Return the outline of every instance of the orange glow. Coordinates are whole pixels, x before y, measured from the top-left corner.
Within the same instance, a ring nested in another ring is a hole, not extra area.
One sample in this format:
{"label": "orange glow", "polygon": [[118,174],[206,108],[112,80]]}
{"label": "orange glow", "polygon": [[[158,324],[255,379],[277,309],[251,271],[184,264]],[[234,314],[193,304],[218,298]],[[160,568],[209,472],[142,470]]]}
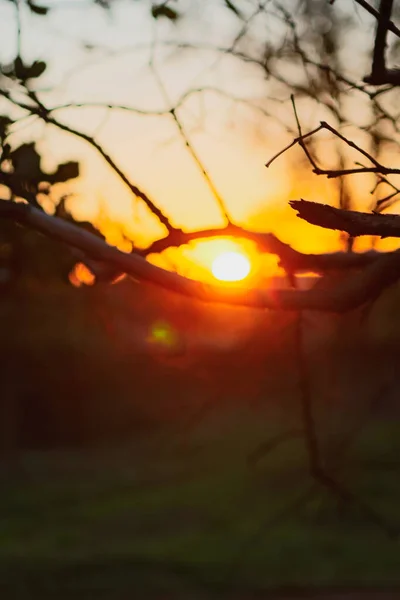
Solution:
{"label": "orange glow", "polygon": [[[195,241],[180,248],[171,248],[159,255],[151,255],[148,261],[165,269],[177,272],[181,275],[209,283],[215,283],[216,277],[213,270],[215,261],[221,256],[227,254],[234,254],[247,259],[251,267],[246,277],[246,285],[256,286],[260,284],[260,279],[267,279],[277,274],[280,270],[278,266],[278,258],[273,255],[260,253],[254,243],[245,239],[237,239],[224,237]],[[229,282],[229,278],[217,277],[221,281]],[[236,278],[237,281],[244,278]]]}
{"label": "orange glow", "polygon": [[76,287],[80,287],[83,285],[94,285],[95,281],[95,277],[88,267],[82,263],[77,263],[70,273],[69,278],[70,283]]}
{"label": "orange glow", "polygon": [[221,281],[230,282],[239,281],[245,279],[249,274],[251,270],[251,265],[249,259],[244,254],[237,252],[224,252],[215,258],[212,265],[212,272],[215,278]]}
{"label": "orange glow", "polygon": [[[221,281],[234,281],[227,276],[221,277],[215,273],[215,260],[225,262],[227,260],[219,258],[228,255],[228,260],[227,262],[231,262],[231,269],[235,271],[234,261],[234,257],[239,257],[238,262],[245,258],[251,266],[251,275],[256,276],[260,269],[263,257],[258,251],[255,244],[249,240],[228,238],[215,238],[208,240],[202,240],[194,242],[182,250],[182,254],[181,264],[187,265],[187,276],[194,277],[209,282],[215,283],[215,277]],[[217,262],[217,270],[221,269],[221,263],[219,267]],[[237,278],[236,281],[243,279],[243,276]],[[250,268],[246,275],[246,278],[250,274]],[[229,261],[229,256],[231,257],[231,261]]]}

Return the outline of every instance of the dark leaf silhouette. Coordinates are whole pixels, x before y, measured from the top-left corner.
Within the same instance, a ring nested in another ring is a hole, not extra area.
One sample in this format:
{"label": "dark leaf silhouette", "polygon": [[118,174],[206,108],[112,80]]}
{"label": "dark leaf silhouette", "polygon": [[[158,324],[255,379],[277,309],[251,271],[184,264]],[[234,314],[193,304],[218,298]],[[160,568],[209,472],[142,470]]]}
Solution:
{"label": "dark leaf silhouette", "polygon": [[9,157],[12,162],[14,170],[14,175],[22,181],[31,182],[38,182],[45,179],[46,177],[41,169],[41,158],[36,149],[34,143],[27,143],[20,146],[10,153]]}
{"label": "dark leaf silhouette", "polygon": [[[3,161],[9,158],[11,150],[11,146],[7,143],[6,143],[2,145],[1,150],[1,161]],[[1,138],[1,134],[0,136]]]}
{"label": "dark leaf silhouette", "polygon": [[34,143],[26,143],[11,151],[5,157],[3,148],[3,158],[7,158],[10,160],[12,167],[12,172],[5,172],[0,170],[0,182],[8,187],[14,196],[20,196],[25,197],[31,205],[40,208],[37,198],[38,193],[45,194],[50,194],[51,185],[58,183],[62,183],[79,176],[79,163],[72,161],[58,165],[54,172],[47,172],[42,169],[41,164],[41,158],[36,149]]}
{"label": "dark leaf silhouette", "polygon": [[23,80],[27,78],[27,74],[28,72],[27,68],[24,64],[20,56],[17,56],[14,62],[13,69],[13,74],[19,79]]}
{"label": "dark leaf silhouette", "polygon": [[159,17],[164,17],[172,21],[177,21],[180,16],[178,12],[174,9],[170,7],[165,4],[160,4],[158,5],[153,5],[151,10],[152,16],[156,19],[161,18]]}
{"label": "dark leaf silhouette", "polygon": [[74,161],[70,161],[65,163],[60,164],[57,169],[52,175],[48,176],[48,180],[52,183],[58,183],[65,182],[71,179],[77,178],[79,175],[79,163]]}
{"label": "dark leaf silhouette", "polygon": [[34,61],[31,66],[28,70],[28,77],[29,79],[36,78],[42,75],[46,69],[47,66],[45,62],[40,60],[38,61]]}
{"label": "dark leaf silhouette", "polygon": [[12,121],[9,117],[4,115],[0,115],[0,138],[3,142],[7,135],[8,127],[11,125]]}
{"label": "dark leaf silhouette", "polygon": [[38,15],[47,15],[50,9],[49,7],[40,5],[36,5],[32,0],[28,0],[27,4],[32,12]]}
{"label": "dark leaf silhouette", "polygon": [[40,77],[45,71],[47,66],[45,62],[40,60],[36,60],[30,65],[24,63],[20,56],[17,56],[13,64],[11,65],[2,66],[2,70],[7,76],[14,77],[24,82],[28,80]]}

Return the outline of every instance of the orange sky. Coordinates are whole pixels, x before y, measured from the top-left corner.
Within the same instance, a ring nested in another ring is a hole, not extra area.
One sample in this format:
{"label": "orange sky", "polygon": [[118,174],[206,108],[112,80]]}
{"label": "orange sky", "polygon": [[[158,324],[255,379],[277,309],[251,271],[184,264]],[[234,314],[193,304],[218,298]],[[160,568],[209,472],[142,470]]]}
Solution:
{"label": "orange sky", "polygon": [[[41,97],[48,106],[72,102],[113,102],[153,110],[166,109],[166,101],[148,64],[150,43],[156,38],[160,40],[178,36],[221,44],[235,33],[236,21],[224,16],[217,22],[209,16],[182,25],[180,30],[165,22],[156,23],[150,18],[147,2],[117,2],[110,18],[98,6],[54,1],[50,16],[42,19],[25,11],[22,15],[22,52],[25,59],[43,58],[49,61],[49,69],[40,87],[49,89]],[[253,229],[274,232],[284,241],[305,252],[331,251],[339,248],[338,234],[302,223],[288,206],[288,200],[298,198],[331,203],[337,200],[336,183],[314,175],[303,165],[297,166],[302,153],[295,149],[266,169],[265,162],[292,138],[275,122],[241,104],[237,104],[211,93],[191,97],[179,113],[197,153],[206,167],[234,220]],[[101,109],[86,108],[57,111],[57,118],[94,136],[136,185],[142,188],[168,215],[174,225],[189,230],[224,225],[220,210],[197,166],[190,156],[170,116],[154,117]],[[37,138],[39,148],[46,155],[45,167],[52,168],[61,160],[78,159],[83,163],[82,177],[70,185],[70,206],[76,218],[91,219],[101,227],[109,242],[129,251],[129,245],[122,242],[124,236],[143,246],[163,234],[163,230],[140,201],[136,201],[124,185],[98,155],[83,142],[36,121],[16,135],[15,139]],[[212,85],[241,97],[264,99],[269,90],[258,69],[246,67],[234,60],[225,60],[211,69],[216,57],[209,53],[175,54],[161,50],[157,55],[156,66],[170,99],[175,99],[191,87]],[[178,251],[170,250],[167,262],[161,258],[154,260],[167,268],[177,261],[183,274],[208,278],[212,260],[219,251],[232,248],[232,242],[203,241]],[[12,3],[1,3],[0,9],[1,60],[15,56],[15,13]],[[250,243],[242,247],[253,258],[253,277],[268,276],[276,271],[276,258],[258,257]],[[325,108],[301,102],[298,107],[305,131],[327,116]],[[355,193],[368,209],[371,178],[357,177],[355,181]],[[82,41],[112,48],[113,57],[99,50],[88,53],[82,49]],[[290,103],[274,109],[279,118],[293,123]],[[358,113],[362,104],[358,95]]]}

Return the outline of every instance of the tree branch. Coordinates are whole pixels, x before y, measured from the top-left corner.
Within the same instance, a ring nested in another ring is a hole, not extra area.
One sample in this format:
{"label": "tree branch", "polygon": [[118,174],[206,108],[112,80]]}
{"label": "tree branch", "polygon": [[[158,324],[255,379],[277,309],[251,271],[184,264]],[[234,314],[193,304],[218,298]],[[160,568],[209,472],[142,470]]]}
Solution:
{"label": "tree branch", "polygon": [[375,260],[357,275],[351,274],[343,281],[341,289],[335,286],[331,289],[311,289],[306,291],[277,289],[247,289],[243,287],[211,285],[192,280],[164,270],[147,262],[143,257],[133,254],[126,254],[107,244],[97,236],[62,219],[50,216],[45,213],[26,204],[0,200],[0,217],[7,218],[31,228],[80,250],[93,259],[108,263],[137,280],[150,283],[171,291],[206,302],[221,303],[265,309],[299,310],[303,309],[339,312],[345,312],[359,306],[378,295],[386,287],[397,281],[400,276],[400,251],[383,255]]}
{"label": "tree branch", "polygon": [[[355,2],[365,9],[368,12],[378,20],[380,19],[380,13],[372,6],[364,0],[355,0]],[[400,30],[390,19],[387,23],[387,29],[399,37],[400,37]]]}
{"label": "tree branch", "polygon": [[[302,148],[313,169],[313,172],[318,175],[325,175],[329,178],[334,178],[352,174],[370,173],[374,173],[382,175],[388,175],[392,174],[396,175],[400,174],[400,168],[387,167],[379,162],[369,153],[354,142],[342,134],[336,129],[324,121],[321,121],[319,126],[309,132],[298,136],[282,150],[273,156],[265,165],[268,169],[277,158],[297,144]],[[321,131],[322,130],[327,130],[344,142],[349,147],[359,152],[371,162],[373,166],[360,166],[350,169],[325,169],[320,167],[308,151],[304,143],[306,139]]]}
{"label": "tree branch", "polygon": [[234,224],[229,224],[223,228],[207,229],[190,232],[179,231],[170,233],[165,237],[155,241],[144,250],[136,250],[139,255],[146,256],[153,253],[159,253],[171,247],[178,247],[195,240],[226,236],[246,239],[254,242],[260,252],[277,255],[280,260],[279,265],[285,269],[294,273],[305,272],[323,273],[334,270],[341,270],[362,268],[379,258],[382,254],[376,251],[371,251],[350,255],[344,252],[336,252],[320,254],[308,254],[300,252],[283,242],[275,234],[250,231]]}
{"label": "tree branch", "polygon": [[333,230],[343,231],[354,237],[363,235],[384,237],[400,237],[400,215],[396,215],[373,213],[365,213],[356,211],[339,209],[328,205],[302,200],[294,200],[289,203],[297,212],[299,217],[311,224]]}
{"label": "tree branch", "polygon": [[382,85],[387,84],[400,85],[400,70],[396,69],[387,69],[385,56],[386,48],[387,33],[390,28],[392,8],[393,8],[393,0],[381,0],[377,18],[378,22],[375,38],[371,74],[364,78],[365,82],[372,85]]}
{"label": "tree branch", "polygon": [[131,182],[128,177],[121,169],[112,158],[94,138],[57,120],[51,115],[50,111],[39,102],[35,94],[33,99],[36,104],[28,104],[21,102],[15,100],[9,92],[0,89],[0,95],[2,95],[14,104],[41,118],[45,123],[50,124],[85,141],[98,152],[117,175],[135,196],[143,200],[146,205],[165,227],[168,231],[175,230],[168,218],[154,202],[150,198],[145,192]]}

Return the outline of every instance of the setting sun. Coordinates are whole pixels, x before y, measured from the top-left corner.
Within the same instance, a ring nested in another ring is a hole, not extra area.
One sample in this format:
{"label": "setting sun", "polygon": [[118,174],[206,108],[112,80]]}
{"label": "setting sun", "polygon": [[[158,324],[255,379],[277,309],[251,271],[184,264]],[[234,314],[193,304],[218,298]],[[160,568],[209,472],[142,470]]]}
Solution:
{"label": "setting sun", "polygon": [[212,272],[215,278],[221,281],[232,282],[245,279],[250,274],[251,266],[249,260],[245,255],[238,252],[224,252],[215,259],[212,264]]}

